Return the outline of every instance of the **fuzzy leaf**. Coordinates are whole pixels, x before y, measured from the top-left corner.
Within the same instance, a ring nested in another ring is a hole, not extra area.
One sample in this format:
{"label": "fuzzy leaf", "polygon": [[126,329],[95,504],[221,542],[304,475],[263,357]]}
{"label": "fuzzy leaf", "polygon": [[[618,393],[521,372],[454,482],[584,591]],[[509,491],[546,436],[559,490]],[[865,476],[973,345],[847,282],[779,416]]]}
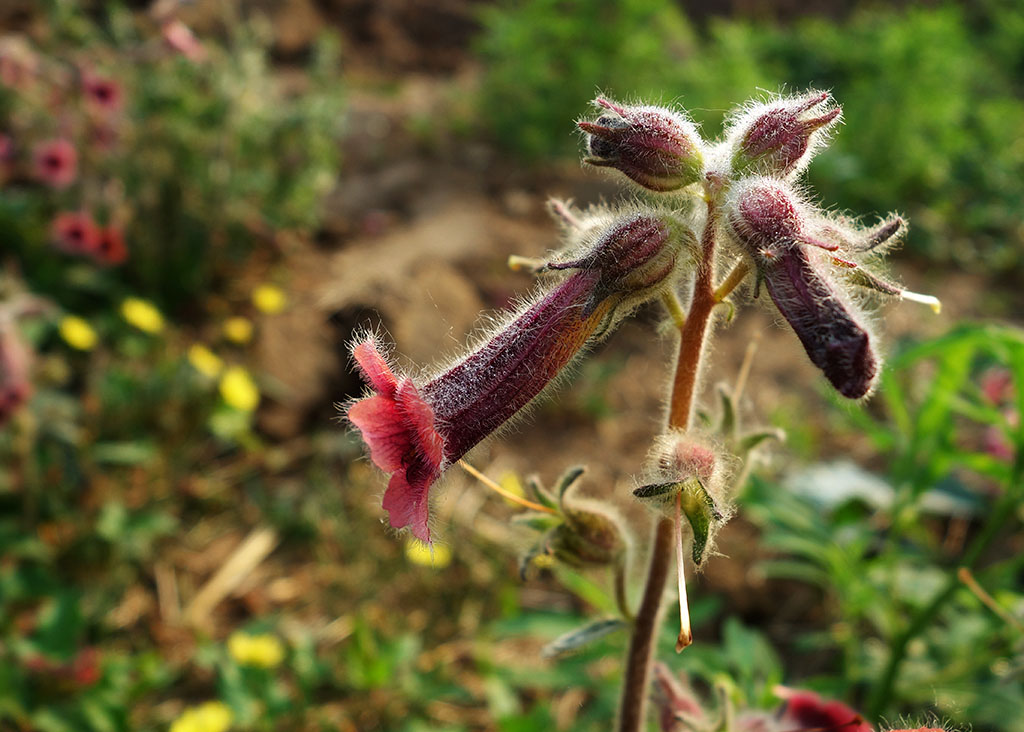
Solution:
{"label": "fuzzy leaf", "polygon": [[548,513],[532,512],[526,512],[512,517],[511,522],[517,524],[524,525],[537,531],[546,531],[556,526],[562,522],[562,518],[558,516]]}
{"label": "fuzzy leaf", "polygon": [[589,644],[625,627],[627,623],[620,619],[606,619],[593,622],[559,637],[542,649],[542,656],[546,658],[554,658],[580,649]]}

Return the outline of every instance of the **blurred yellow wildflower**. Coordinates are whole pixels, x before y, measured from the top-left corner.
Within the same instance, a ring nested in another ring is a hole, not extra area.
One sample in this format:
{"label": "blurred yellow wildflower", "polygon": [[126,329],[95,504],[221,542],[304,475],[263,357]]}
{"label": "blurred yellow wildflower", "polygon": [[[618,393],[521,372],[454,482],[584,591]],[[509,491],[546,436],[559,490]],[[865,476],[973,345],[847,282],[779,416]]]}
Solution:
{"label": "blurred yellow wildflower", "polygon": [[220,380],[219,389],[225,403],[234,408],[243,411],[253,411],[258,406],[260,399],[259,390],[247,370],[239,366],[231,366],[225,370]]}
{"label": "blurred yellow wildflower", "polygon": [[152,334],[160,333],[164,327],[164,319],[159,310],[150,302],[141,298],[129,297],[122,302],[120,310],[122,315],[127,322],[142,331]]}
{"label": "blurred yellow wildflower", "polygon": [[226,732],[230,727],[233,721],[233,715],[231,709],[221,701],[210,701],[195,707],[188,708],[171,724],[169,732]]}
{"label": "blurred yellow wildflower", "polygon": [[81,317],[70,315],[64,317],[59,323],[59,332],[63,340],[75,349],[86,351],[93,349],[97,344],[98,336],[90,324]]}
{"label": "blurred yellow wildflower", "polygon": [[228,637],[228,650],[230,655],[238,664],[263,668],[271,668],[281,663],[285,654],[284,646],[276,636],[269,634],[250,635],[242,632],[237,632]]}
{"label": "blurred yellow wildflower", "polygon": [[223,363],[221,359],[208,348],[205,345],[196,343],[189,348],[187,356],[190,363],[195,369],[208,378],[212,379],[219,375],[223,367]]}
{"label": "blurred yellow wildflower", "polygon": [[283,290],[275,285],[267,284],[263,284],[254,289],[252,296],[252,301],[256,308],[262,312],[268,314],[276,314],[282,311],[287,305],[287,299]]}
{"label": "blurred yellow wildflower", "polygon": [[231,341],[237,344],[245,344],[251,341],[253,334],[254,327],[252,321],[244,317],[238,316],[234,316],[226,320],[223,325],[223,331],[226,338]]}
{"label": "blurred yellow wildflower", "polygon": [[405,551],[407,559],[417,565],[432,567],[439,569],[446,567],[451,563],[452,555],[450,548],[444,545],[438,544],[429,545],[411,538],[406,542]]}
{"label": "blurred yellow wildflower", "polygon": [[[521,481],[516,473],[509,471],[502,475],[499,481],[499,485],[506,491],[511,494],[525,499],[525,491]],[[502,498],[507,503],[514,506],[519,506],[519,503],[509,498]]]}

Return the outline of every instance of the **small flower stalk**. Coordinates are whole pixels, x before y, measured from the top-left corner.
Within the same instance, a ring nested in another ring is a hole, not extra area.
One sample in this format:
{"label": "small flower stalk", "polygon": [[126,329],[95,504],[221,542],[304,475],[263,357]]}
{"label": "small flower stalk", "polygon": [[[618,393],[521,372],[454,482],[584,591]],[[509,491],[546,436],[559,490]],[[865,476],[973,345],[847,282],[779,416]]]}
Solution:
{"label": "small flower stalk", "polygon": [[703,155],[701,138],[694,123],[681,114],[664,108],[653,106],[625,106],[599,96],[593,104],[602,112],[595,122],[581,121],[578,126],[586,135],[587,156],[583,162],[594,166],[616,168],[642,187],[659,192],[675,191],[699,181],[703,176]]}
{"label": "small flower stalk", "polygon": [[396,374],[372,337],[355,344],[352,354],[362,376],[374,393],[347,408],[347,419],[361,431],[375,465],[392,475],[383,502],[394,528],[409,527],[415,537],[429,543],[428,491],[443,471],[522,410],[545,389],[588,344],[606,334],[630,309],[662,292],[677,266],[687,259],[693,238],[683,223],[670,215],[628,214],[618,218],[587,241],[570,261],[550,263],[545,270],[573,272],[548,288],[472,352],[424,383]]}

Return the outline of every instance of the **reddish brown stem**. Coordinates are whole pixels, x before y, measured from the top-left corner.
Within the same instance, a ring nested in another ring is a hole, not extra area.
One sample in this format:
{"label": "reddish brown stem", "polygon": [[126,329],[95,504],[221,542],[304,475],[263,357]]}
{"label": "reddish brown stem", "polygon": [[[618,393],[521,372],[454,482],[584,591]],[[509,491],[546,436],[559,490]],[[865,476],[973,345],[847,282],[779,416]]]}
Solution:
{"label": "reddish brown stem", "polygon": [[[618,732],[640,732],[644,727],[654,643],[660,625],[664,591],[672,562],[673,523],[668,519],[660,519],[654,534],[646,581],[641,602],[632,628],[621,698]],[[689,311],[680,332],[679,354],[673,384],[668,423],[669,428],[687,429],[690,425],[704,344],[712,311],[716,303],[714,291],[714,258],[717,211],[713,204],[709,203],[708,216],[701,242],[702,262],[697,274]]]}

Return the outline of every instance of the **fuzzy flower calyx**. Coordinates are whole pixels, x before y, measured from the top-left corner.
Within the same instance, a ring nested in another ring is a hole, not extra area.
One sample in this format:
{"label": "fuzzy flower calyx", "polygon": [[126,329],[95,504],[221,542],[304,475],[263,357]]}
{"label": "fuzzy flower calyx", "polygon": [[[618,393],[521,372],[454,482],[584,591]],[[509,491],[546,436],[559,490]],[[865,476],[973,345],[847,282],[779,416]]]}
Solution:
{"label": "fuzzy flower calyx", "polygon": [[588,135],[586,141],[588,155],[583,161],[594,166],[616,168],[638,184],[650,190],[661,192],[677,190],[700,180],[703,174],[703,156],[701,139],[695,125],[681,114],[657,106],[625,106],[599,96],[593,103],[602,112],[595,122],[581,121],[577,126]]}
{"label": "fuzzy flower calyx", "polygon": [[742,175],[757,173],[781,177],[788,177],[798,173],[806,167],[815,151],[824,141],[829,129],[839,122],[842,108],[832,105],[833,99],[828,92],[811,91],[800,97],[786,98],[753,107],[744,112],[731,126],[728,138],[733,149],[732,166],[735,173]]}
{"label": "fuzzy flower calyx", "polygon": [[632,214],[614,220],[581,248],[580,256],[570,262],[551,264],[549,269],[573,271],[548,285],[534,301],[524,306],[476,348],[429,380],[417,380],[395,373],[372,337],[355,343],[353,357],[372,394],[347,408],[348,420],[361,432],[374,464],[392,475],[383,502],[394,528],[409,527],[415,537],[429,542],[428,491],[442,472],[528,405],[589,343],[606,334],[629,309],[661,292],[676,265],[685,258],[683,227],[668,216]]}
{"label": "fuzzy flower calyx", "polygon": [[633,495],[655,510],[669,517],[675,517],[677,508],[689,525],[692,533],[691,557],[695,565],[701,566],[707,556],[715,532],[729,517],[729,509],[724,498],[725,470],[722,457],[707,442],[683,432],[674,431],[659,437],[650,455],[647,482],[635,490]]}

